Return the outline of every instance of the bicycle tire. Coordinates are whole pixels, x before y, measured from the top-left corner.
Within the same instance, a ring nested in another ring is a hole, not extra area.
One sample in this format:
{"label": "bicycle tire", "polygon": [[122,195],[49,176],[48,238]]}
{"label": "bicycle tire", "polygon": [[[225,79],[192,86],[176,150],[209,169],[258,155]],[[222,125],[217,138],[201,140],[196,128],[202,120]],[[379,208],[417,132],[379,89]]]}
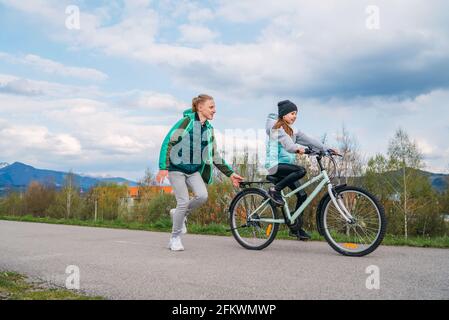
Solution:
{"label": "bicycle tire", "polygon": [[[232,233],[237,242],[243,247],[250,250],[261,250],[265,248],[273,242],[277,234],[279,227],[279,223],[272,223],[272,224],[269,236],[263,241],[258,245],[252,244],[243,237],[238,230],[244,227],[239,227],[236,219],[237,211],[239,204],[243,199],[247,198],[252,195],[256,196],[260,198],[262,202],[266,200],[268,196],[264,190],[256,188],[247,188],[236,195],[231,204],[229,209],[230,219],[229,221]],[[277,219],[278,214],[275,206],[270,201],[267,205],[271,208],[272,218]]]}
{"label": "bicycle tire", "polygon": [[[362,250],[358,248],[359,244],[351,242],[339,244],[340,240],[337,240],[337,235],[332,235],[329,227],[330,221],[330,206],[334,206],[329,196],[324,200],[320,215],[320,223],[325,239],[332,248],[339,253],[346,256],[360,257],[372,253],[381,243],[385,235],[387,226],[387,222],[383,207],[374,195],[362,188],[351,186],[346,186],[337,190],[337,196],[342,196],[351,192],[355,194],[362,195],[367,198],[376,209],[376,212],[379,223],[378,229],[375,238],[366,248]],[[355,225],[348,227],[350,225],[346,223],[346,235],[349,240],[350,236],[348,234],[348,229],[353,228],[354,234],[358,234],[357,227],[361,230],[363,227],[360,221]],[[373,220],[367,219],[368,223]],[[363,222],[365,226],[367,223]],[[362,236],[361,239],[365,239]]]}

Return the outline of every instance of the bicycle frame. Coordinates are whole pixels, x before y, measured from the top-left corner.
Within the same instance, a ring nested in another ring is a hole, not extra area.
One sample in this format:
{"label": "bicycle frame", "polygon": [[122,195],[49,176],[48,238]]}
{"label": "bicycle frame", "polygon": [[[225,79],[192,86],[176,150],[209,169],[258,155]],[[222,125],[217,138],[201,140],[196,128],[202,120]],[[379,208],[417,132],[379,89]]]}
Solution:
{"label": "bicycle frame", "polygon": [[[302,185],[296,189],[287,194],[282,191],[281,192],[283,198],[287,199],[291,197],[300,191],[306,188],[310,185],[321,180],[321,181],[318,185],[310,195],[295,212],[291,215],[289,206],[286,200],[283,209],[287,218],[288,218],[292,224],[298,217],[304,213],[305,208],[309,205],[322,189],[327,184],[329,196],[331,197],[331,199],[338,211],[342,216],[348,223],[352,223],[354,219],[347,209],[345,207],[342,200],[335,198],[333,191],[333,186],[327,174],[326,170],[322,170],[320,174]],[[251,217],[255,214],[271,201],[269,197],[253,212],[249,215],[248,220],[256,222],[277,223],[279,224],[286,223],[285,219],[275,219],[263,218],[255,219]]]}

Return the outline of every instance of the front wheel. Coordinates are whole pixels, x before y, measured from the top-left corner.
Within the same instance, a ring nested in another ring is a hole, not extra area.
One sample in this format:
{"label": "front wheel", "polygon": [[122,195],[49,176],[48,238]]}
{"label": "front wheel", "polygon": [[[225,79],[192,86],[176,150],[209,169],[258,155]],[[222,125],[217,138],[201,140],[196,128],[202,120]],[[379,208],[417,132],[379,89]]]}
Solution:
{"label": "front wheel", "polygon": [[[279,227],[278,223],[265,222],[252,220],[265,219],[276,219],[277,213],[276,208],[272,205],[271,201],[266,202],[268,196],[263,190],[255,188],[248,188],[237,194],[230,207],[230,226],[234,237],[240,245],[247,249],[254,250],[260,250],[266,248],[275,238]],[[255,214],[256,209],[260,209]]]}
{"label": "front wheel", "polygon": [[336,197],[345,207],[355,220],[349,223],[342,217],[329,196],[327,198],[323,204],[320,214],[320,220],[324,233],[324,237],[333,249],[342,254],[348,256],[364,256],[374,251],[381,243],[385,235],[387,223],[383,207],[375,197],[364,189],[356,187],[348,186],[338,189]]}

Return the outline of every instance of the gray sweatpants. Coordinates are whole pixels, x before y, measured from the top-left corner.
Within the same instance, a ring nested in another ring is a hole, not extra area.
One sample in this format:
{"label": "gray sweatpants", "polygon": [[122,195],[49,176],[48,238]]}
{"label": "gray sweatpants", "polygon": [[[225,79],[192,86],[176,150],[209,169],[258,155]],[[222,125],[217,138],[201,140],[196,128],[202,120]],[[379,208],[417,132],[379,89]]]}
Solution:
{"label": "gray sweatpants", "polygon": [[[199,207],[207,201],[208,195],[206,186],[199,172],[196,172],[192,174],[187,174],[176,171],[169,171],[168,178],[170,182],[177,201],[177,206],[173,218],[172,237],[179,236],[181,233],[184,220],[192,211],[194,209]],[[189,199],[188,187],[193,191],[194,195],[193,199]]]}

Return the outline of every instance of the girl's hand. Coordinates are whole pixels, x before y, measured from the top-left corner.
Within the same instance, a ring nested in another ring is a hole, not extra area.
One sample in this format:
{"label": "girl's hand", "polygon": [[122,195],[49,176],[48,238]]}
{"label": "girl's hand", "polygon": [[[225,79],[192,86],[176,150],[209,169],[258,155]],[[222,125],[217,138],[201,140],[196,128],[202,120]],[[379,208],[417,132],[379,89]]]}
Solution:
{"label": "girl's hand", "polygon": [[296,153],[299,155],[301,155],[305,154],[305,148],[299,148]]}
{"label": "girl's hand", "polygon": [[159,184],[163,184],[162,183],[168,175],[168,170],[160,170],[157,176],[156,175],[156,180]]}
{"label": "girl's hand", "polygon": [[239,187],[240,186],[240,182],[244,180],[244,178],[239,175],[235,173],[234,173],[230,176],[230,180],[231,179],[233,184],[235,187]]}
{"label": "girl's hand", "polygon": [[341,155],[338,149],[330,149],[330,151],[336,155],[341,156]]}

